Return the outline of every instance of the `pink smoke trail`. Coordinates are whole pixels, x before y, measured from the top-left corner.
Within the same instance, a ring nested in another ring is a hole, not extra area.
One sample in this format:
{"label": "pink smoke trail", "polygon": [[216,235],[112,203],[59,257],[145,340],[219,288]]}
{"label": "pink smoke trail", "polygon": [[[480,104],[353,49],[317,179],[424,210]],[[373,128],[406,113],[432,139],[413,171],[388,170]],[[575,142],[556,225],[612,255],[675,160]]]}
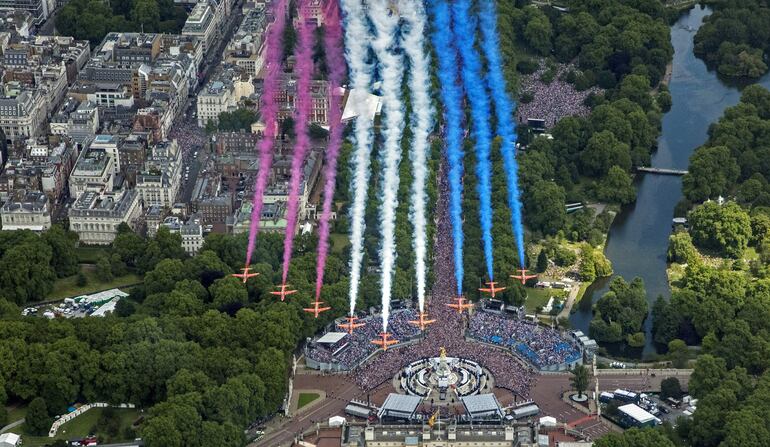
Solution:
{"label": "pink smoke trail", "polygon": [[250,265],[255,246],[263,204],[263,196],[268,181],[273,159],[273,150],[276,133],[277,106],[276,101],[282,58],[282,40],[286,23],[287,0],[277,0],[271,3],[272,7],[270,11],[275,18],[266,35],[266,70],[263,87],[261,114],[266,127],[264,134],[259,144],[259,157],[260,163],[253,196],[249,238],[246,261],[246,266]]}
{"label": "pink smoke trail", "polygon": [[295,61],[294,71],[298,74],[296,93],[296,108],[297,112],[294,125],[296,140],[292,160],[287,215],[287,222],[284,243],[282,284],[286,283],[292,254],[294,237],[298,219],[299,191],[304,174],[303,170],[304,164],[310,145],[308,130],[310,117],[311,99],[310,89],[312,72],[314,67],[312,57],[313,43],[313,27],[306,23],[303,12],[309,0],[301,0],[298,5],[300,26],[298,44],[294,51]]}
{"label": "pink smoke trail", "polygon": [[329,114],[330,132],[328,145],[325,155],[323,200],[321,217],[319,223],[319,240],[317,260],[316,299],[320,299],[326,261],[329,248],[329,224],[336,183],[337,162],[342,141],[343,127],[341,121],[341,99],[338,92],[346,72],[346,67],[342,45],[342,31],[339,8],[336,0],[330,0],[325,11],[325,28],[324,43],[326,62],[329,72],[329,89],[330,99]]}

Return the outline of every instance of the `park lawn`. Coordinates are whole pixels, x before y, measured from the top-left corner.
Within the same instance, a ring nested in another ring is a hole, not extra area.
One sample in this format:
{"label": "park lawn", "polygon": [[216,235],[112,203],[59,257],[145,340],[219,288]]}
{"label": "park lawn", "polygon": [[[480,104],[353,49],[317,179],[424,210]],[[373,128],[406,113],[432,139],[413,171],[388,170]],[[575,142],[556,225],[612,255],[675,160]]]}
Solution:
{"label": "park lawn", "polygon": [[9,423],[22,419],[26,416],[27,408],[27,403],[22,404],[20,403],[13,407],[13,409],[8,410],[8,415],[7,419]]}
{"label": "park lawn", "polygon": [[91,246],[79,246],[75,249],[77,254],[79,263],[92,264],[96,264],[100,256],[109,254],[107,248],[103,247]]}
{"label": "park lawn", "polygon": [[106,441],[113,442],[127,441],[129,439],[123,439],[123,434],[128,427],[139,417],[139,412],[135,409],[115,409],[117,415],[120,419],[120,428],[118,436],[111,439],[109,435],[100,431],[97,427],[95,432],[91,430],[95,427],[103,409],[99,408],[95,408],[86,412],[65,424],[58,430],[57,435],[53,438],[46,436],[34,436],[26,434],[26,423],[19,427],[21,433],[24,446],[44,446],[50,443],[54,440],[61,439],[66,440],[84,437],[93,434],[103,437]]}
{"label": "park lawn", "polygon": [[525,303],[525,308],[528,314],[534,314],[538,307],[544,307],[552,296],[564,298],[566,296],[565,291],[561,290],[546,288],[526,288],[527,296]]}
{"label": "park lawn", "polygon": [[348,236],[344,234],[336,233],[331,233],[330,235],[331,245],[331,249],[332,253],[338,254],[342,253],[345,248],[350,244]]}
{"label": "park lawn", "polygon": [[46,298],[47,300],[60,299],[93,293],[104,290],[138,284],[142,282],[142,278],[135,274],[129,274],[115,278],[111,281],[103,282],[98,279],[94,270],[81,265],[81,269],[89,281],[85,286],[77,286],[77,275],[57,279],[54,284],[53,290]]}
{"label": "park lawn", "polygon": [[319,393],[300,393],[298,399],[298,404],[297,408],[300,409],[321,397]]}

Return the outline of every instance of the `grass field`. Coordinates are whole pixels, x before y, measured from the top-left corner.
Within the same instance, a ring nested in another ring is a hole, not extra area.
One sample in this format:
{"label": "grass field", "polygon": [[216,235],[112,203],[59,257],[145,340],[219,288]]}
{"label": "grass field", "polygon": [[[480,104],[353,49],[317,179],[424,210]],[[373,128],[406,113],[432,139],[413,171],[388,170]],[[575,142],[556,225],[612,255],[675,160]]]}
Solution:
{"label": "grass field", "polygon": [[97,277],[94,270],[85,266],[80,266],[88,280],[86,286],[77,286],[77,275],[56,279],[52,292],[45,298],[49,300],[59,299],[92,293],[108,289],[141,283],[142,279],[138,276],[134,274],[130,274],[115,278],[111,281],[107,282],[101,282]]}
{"label": "grass field", "polygon": [[84,246],[80,246],[76,248],[79,263],[96,264],[100,256],[108,253],[108,249],[104,247]]}
{"label": "grass field", "polygon": [[97,426],[97,422],[102,413],[103,409],[98,408],[89,410],[61,427],[54,438],[50,438],[46,436],[34,436],[27,434],[25,424],[18,427],[16,432],[22,434],[24,446],[44,446],[50,443],[54,440],[61,439],[66,440],[88,436],[90,434],[94,434],[101,437],[107,442],[117,442],[129,440],[123,436],[126,430],[139,416],[138,410],[134,409],[115,409],[115,412],[120,421],[118,435],[113,438],[106,433],[101,431]]}
{"label": "grass field", "polygon": [[551,296],[559,297],[563,298],[566,297],[566,293],[562,290],[543,288],[527,288],[527,298],[525,304],[525,308],[528,314],[534,314],[537,308],[545,306]]}
{"label": "grass field", "polygon": [[338,233],[330,234],[331,245],[331,249],[332,253],[340,254],[348,245],[350,245],[349,239],[347,235]]}
{"label": "grass field", "polygon": [[298,409],[300,409],[321,397],[319,393],[300,393],[298,397]]}
{"label": "grass field", "polygon": [[27,409],[27,404],[18,404],[12,409],[8,411],[8,417],[7,419],[9,423],[19,420],[25,417]]}

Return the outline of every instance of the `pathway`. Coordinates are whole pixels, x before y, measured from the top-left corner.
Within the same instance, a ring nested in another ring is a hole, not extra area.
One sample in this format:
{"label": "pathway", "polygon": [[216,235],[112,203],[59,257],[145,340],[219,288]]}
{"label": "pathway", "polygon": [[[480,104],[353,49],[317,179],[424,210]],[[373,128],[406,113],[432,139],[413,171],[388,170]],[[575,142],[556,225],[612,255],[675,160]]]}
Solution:
{"label": "pathway", "polygon": [[567,299],[562,309],[557,316],[557,321],[562,318],[567,318],[568,320],[572,308],[581,288],[581,282],[569,282],[571,288]]}
{"label": "pathway", "polygon": [[23,424],[25,421],[24,417],[7,425],[1,428],[0,429],[0,433],[3,433]]}

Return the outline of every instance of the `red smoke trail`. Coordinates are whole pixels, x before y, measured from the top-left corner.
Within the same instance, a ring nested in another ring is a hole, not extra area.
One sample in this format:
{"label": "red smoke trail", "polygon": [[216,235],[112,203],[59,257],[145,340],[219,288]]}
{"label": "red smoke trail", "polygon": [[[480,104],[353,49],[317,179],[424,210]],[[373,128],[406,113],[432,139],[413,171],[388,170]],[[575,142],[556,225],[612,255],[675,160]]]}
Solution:
{"label": "red smoke trail", "polygon": [[328,145],[325,155],[323,203],[321,216],[319,224],[319,241],[317,259],[316,300],[320,298],[326,260],[329,248],[329,223],[335,189],[338,157],[342,140],[343,127],[341,121],[341,99],[338,92],[346,72],[346,67],[342,45],[342,30],[337,0],[330,0],[325,11],[325,28],[324,43],[326,62],[329,72],[329,88],[330,100],[329,113],[330,133]]}
{"label": "red smoke trail", "polygon": [[283,285],[287,280],[288,270],[292,254],[294,235],[298,219],[299,191],[303,177],[303,168],[310,144],[308,133],[311,103],[310,87],[313,68],[312,52],[313,48],[313,33],[314,27],[306,23],[303,12],[308,0],[301,0],[298,5],[300,26],[298,44],[294,52],[295,60],[294,69],[298,76],[296,98],[296,115],[294,128],[296,139],[293,153],[287,211],[287,224],[284,242],[283,265]]}
{"label": "red smoke trail", "polygon": [[265,125],[265,132],[259,144],[259,155],[260,163],[253,196],[248,248],[247,252],[246,265],[250,265],[255,246],[263,204],[263,195],[266,188],[273,160],[273,149],[277,125],[276,121],[277,111],[276,97],[282,60],[282,40],[286,22],[287,0],[276,0],[270,4],[274,7],[269,11],[275,18],[266,35],[266,44],[267,48],[265,60],[266,70],[263,87],[261,115]]}

